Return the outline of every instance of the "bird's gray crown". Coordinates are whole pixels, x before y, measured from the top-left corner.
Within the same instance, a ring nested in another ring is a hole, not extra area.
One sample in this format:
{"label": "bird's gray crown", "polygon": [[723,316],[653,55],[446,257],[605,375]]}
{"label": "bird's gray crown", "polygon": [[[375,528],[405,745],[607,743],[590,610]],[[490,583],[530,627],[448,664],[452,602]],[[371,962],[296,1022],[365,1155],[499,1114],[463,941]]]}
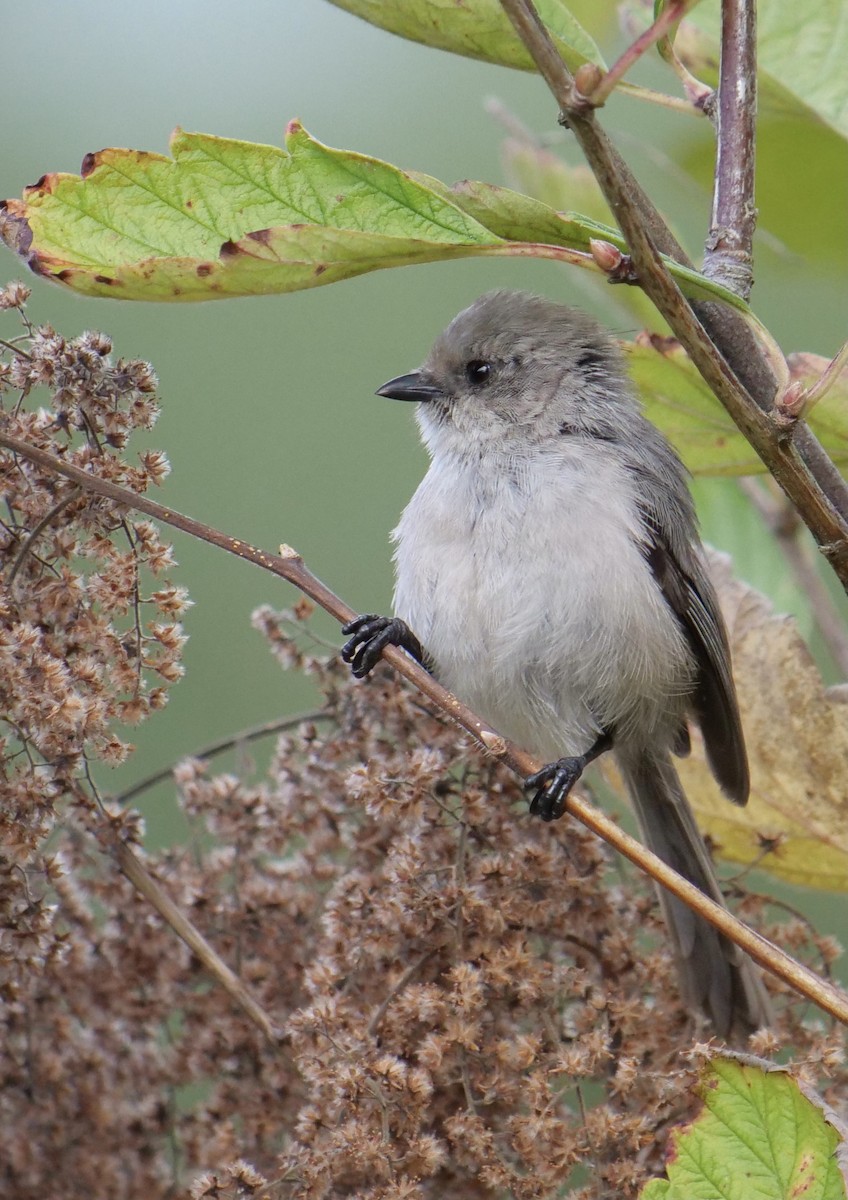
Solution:
{"label": "bird's gray crown", "polygon": [[426,442],[433,450],[455,432],[478,443],[504,437],[512,442],[519,437],[537,443],[567,430],[605,437],[605,430],[619,428],[610,410],[621,407],[637,410],[618,349],[607,330],[582,312],[526,292],[503,290],[486,294],[458,315],[437,339],[419,374],[420,382],[431,390],[430,398],[419,408],[419,419]]}

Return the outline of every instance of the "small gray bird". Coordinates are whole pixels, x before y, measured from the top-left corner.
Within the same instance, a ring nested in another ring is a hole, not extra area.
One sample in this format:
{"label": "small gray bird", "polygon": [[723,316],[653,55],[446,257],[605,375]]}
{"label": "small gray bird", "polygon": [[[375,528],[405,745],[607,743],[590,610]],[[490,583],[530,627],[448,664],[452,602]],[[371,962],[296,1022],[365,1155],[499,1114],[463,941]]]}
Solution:
{"label": "small gray bird", "polygon": [[[748,768],[723,621],[707,572],[685,469],[665,437],[643,416],[612,338],[587,315],[528,293],[500,291],[486,295],[456,317],[435,344],[422,368],[388,382],[377,395],[418,402],[417,418],[432,463],[395,529],[395,618],[361,616],[344,628],[351,636],[341,653],[358,677],[369,673],[387,644],[401,645],[498,731],[549,764],[525,782],[535,793],[529,809],[548,822],[562,815],[569,791],[588,763],[610,749],[617,759],[647,844],[671,866],[719,903],[723,901],[710,858],[670,757],[689,752],[688,719],[699,723],[713,775],[730,801],[744,806],[749,792]],[[771,1021],[767,996],[753,964],[736,947],[674,896],[660,891],[686,998],[706,1014],[721,1036],[740,1036]]]}

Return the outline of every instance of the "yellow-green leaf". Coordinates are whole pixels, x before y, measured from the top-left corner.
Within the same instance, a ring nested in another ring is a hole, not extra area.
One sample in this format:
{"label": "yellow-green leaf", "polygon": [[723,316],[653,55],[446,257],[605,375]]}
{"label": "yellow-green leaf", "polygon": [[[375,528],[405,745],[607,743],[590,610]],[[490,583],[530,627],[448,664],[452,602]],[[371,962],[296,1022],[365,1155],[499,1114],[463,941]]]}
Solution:
{"label": "yellow-green leaf", "polygon": [[[290,123],[285,149],[178,131],[172,140],[173,158],[141,151],[110,149],[86,157],[81,175],[47,174],[19,200],[6,200],[0,212],[0,236],[38,272],[85,294],[137,300],[203,300],[289,291],[316,286],[381,268],[476,255],[539,256],[598,270],[588,250],[591,236],[622,243],[616,232],[575,213],[560,214],[525,196],[485,184],[465,183],[454,188],[358,153],[333,149],[311,138],[298,122]],[[745,310],[744,302],[697,273],[675,265],[672,270],[686,295],[719,299]]]}
{"label": "yellow-green leaf", "polygon": [[[666,433],[693,474],[733,476],[759,473],[766,470],[757,455],[712,393],[677,341],[655,337],[646,337],[623,345],[631,375],[641,395],[647,415]],[[848,468],[848,376],[843,375],[827,395],[810,413],[810,424],[838,465]],[[808,384],[824,370],[827,361],[817,355],[790,356],[789,363],[792,378]]]}
{"label": "yellow-green leaf", "polygon": [[846,1180],[839,1163],[845,1164],[845,1128],[821,1100],[802,1090],[792,1077],[778,1068],[761,1067],[729,1057],[715,1057],[702,1073],[699,1090],[704,1106],[692,1122],[673,1131],[666,1180],[652,1180],[639,1192],[642,1200],[846,1200]]}
{"label": "yellow-green leaf", "polygon": [[[507,18],[498,0],[331,0],[336,6],[352,13],[379,27],[404,38],[436,48],[499,65],[531,71],[536,71],[535,64]],[[605,64],[594,41],[561,0],[537,0],[536,7],[564,61],[574,70],[588,60],[603,68]]]}
{"label": "yellow-green leaf", "polygon": [[848,798],[845,791],[845,765],[848,760],[848,700],[841,689],[827,689],[792,617],[775,614],[765,597],[733,577],[727,556],[711,555],[711,568],[729,633],[735,679],[751,771],[751,794],[746,807],[732,806],[720,792],[706,764],[700,737],[694,736],[691,756],[677,764],[684,787],[701,825],[710,836],[720,857],[745,865],[752,864],[790,882],[829,891],[848,891]]}

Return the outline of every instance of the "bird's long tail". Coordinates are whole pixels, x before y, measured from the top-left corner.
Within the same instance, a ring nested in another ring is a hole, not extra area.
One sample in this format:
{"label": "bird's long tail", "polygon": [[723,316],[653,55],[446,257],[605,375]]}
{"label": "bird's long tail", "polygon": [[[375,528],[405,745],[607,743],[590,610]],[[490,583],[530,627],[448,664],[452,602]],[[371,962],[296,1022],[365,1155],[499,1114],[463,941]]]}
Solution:
{"label": "bird's long tail", "polygon": [[[707,1015],[719,1036],[736,1039],[772,1022],[771,1005],[756,966],[742,951],[675,896],[660,888],[660,899],[673,940],[684,997]],[[724,904],[713,865],[669,755],[645,750],[637,754],[617,755],[646,843],[660,858],[718,903]]]}

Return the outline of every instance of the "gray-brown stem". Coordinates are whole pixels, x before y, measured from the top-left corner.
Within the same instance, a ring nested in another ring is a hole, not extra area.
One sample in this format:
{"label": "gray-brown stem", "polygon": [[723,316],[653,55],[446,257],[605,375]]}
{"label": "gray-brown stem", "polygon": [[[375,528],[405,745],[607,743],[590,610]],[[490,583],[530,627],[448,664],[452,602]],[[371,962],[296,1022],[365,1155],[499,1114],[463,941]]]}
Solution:
{"label": "gray-brown stem", "polygon": [[703,271],[707,275],[748,300],[753,282],[753,239],[757,215],[754,197],[756,106],[757,102],[756,53],[756,0],[723,0],[720,73],[716,111],[717,127],[717,146],[711,227],[706,241]]}

